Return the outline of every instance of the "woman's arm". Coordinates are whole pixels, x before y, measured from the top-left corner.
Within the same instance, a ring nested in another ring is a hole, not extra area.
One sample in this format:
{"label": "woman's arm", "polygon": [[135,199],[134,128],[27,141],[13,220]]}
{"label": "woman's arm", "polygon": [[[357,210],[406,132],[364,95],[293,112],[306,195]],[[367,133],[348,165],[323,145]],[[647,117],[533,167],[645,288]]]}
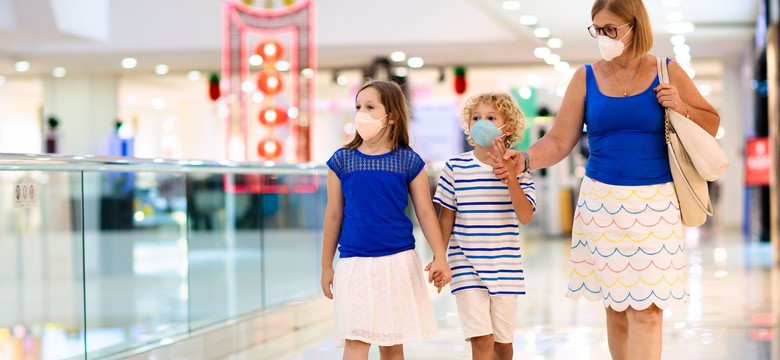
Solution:
{"label": "woman's arm", "polygon": [[429,278],[429,282],[433,281],[435,276],[437,278],[434,284],[439,290],[451,280],[451,274],[446,257],[446,243],[442,235],[434,208],[431,199],[427,173],[424,168],[412,181],[409,186],[412,201],[417,218],[426,239],[434,255],[433,263],[430,265]]}
{"label": "woman's arm", "polygon": [[[525,169],[524,159],[516,150],[508,150],[504,155],[504,159],[514,161],[516,172],[520,173],[532,169],[546,168],[556,164],[569,155],[581,136],[584,120],[584,108],[586,89],[586,67],[579,67],[575,73],[566,90],[561,107],[550,131],[532,145],[527,151],[530,160],[529,169]],[[509,175],[503,161],[494,158],[494,173],[504,181],[514,178],[515,174]]]}
{"label": "woman's arm", "polygon": [[661,84],[656,89],[657,96],[660,104],[665,107],[670,108],[687,117],[715,137],[718,130],[720,120],[719,115],[712,105],[702,96],[695,84],[682,67],[676,61],[670,61],[668,64],[670,79],[668,84]]}
{"label": "woman's arm", "polygon": [[336,174],[329,169],[327,179],[327,204],[325,214],[323,231],[321,284],[323,293],[328,298],[333,299],[332,288],[334,274],[333,265],[337,244],[341,229],[343,217],[344,200],[340,180]]}

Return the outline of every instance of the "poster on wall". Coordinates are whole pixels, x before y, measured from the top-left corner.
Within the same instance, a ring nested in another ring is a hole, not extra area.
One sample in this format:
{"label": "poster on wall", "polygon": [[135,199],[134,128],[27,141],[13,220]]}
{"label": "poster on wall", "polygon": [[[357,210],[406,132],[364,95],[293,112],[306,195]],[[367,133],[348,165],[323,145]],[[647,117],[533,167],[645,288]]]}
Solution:
{"label": "poster on wall", "polygon": [[746,186],[764,186],[769,185],[769,177],[771,161],[769,150],[769,142],[767,137],[746,140],[745,178]]}

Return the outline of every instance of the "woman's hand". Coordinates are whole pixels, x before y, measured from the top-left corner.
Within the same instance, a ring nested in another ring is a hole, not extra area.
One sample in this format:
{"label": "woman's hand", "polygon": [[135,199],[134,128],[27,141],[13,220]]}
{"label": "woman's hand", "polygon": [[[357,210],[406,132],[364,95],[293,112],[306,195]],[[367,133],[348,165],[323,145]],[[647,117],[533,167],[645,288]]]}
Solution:
{"label": "woman's hand", "polygon": [[689,115],[688,106],[681,100],[680,95],[676,87],[668,83],[664,83],[653,89],[656,94],[658,102],[662,107],[672,109],[685,116]]}
{"label": "woman's hand", "polygon": [[[497,178],[501,179],[502,183],[507,183],[509,178],[514,178],[517,174],[517,170],[524,166],[524,161],[520,153],[515,150],[505,148],[502,141],[503,137],[495,139],[493,146],[493,151],[487,153],[491,159],[491,164],[494,168],[493,171]],[[498,155],[493,155],[494,151]]]}
{"label": "woman's hand", "polygon": [[332,288],[334,275],[334,271],[332,266],[325,266],[322,268],[321,281],[321,285],[323,293],[328,299],[333,299]]}

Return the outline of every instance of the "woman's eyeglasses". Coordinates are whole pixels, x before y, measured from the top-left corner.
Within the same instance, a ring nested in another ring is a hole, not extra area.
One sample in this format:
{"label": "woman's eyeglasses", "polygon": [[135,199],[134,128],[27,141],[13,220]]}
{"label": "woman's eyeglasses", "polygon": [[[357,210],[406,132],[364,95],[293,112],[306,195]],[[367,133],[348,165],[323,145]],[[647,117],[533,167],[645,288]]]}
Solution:
{"label": "woman's eyeglasses", "polygon": [[587,28],[591,36],[595,38],[599,35],[603,35],[615,40],[617,36],[617,30],[632,23],[627,23],[617,27],[610,26],[600,27],[595,26],[597,25],[592,25]]}

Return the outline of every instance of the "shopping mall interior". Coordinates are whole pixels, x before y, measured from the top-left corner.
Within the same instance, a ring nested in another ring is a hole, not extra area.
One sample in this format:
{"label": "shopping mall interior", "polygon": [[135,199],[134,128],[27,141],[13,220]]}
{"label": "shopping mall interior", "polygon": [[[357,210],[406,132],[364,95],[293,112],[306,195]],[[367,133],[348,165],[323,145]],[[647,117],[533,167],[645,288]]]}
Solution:
{"label": "shopping mall interior", "polygon": [[[0,359],[341,359],[344,349],[335,338],[333,302],[322,295],[320,279],[328,158],[354,136],[355,95],[366,79],[390,79],[401,84],[411,109],[410,144],[424,161],[432,187],[448,158],[472,148],[459,124],[459,108],[472,94],[497,90],[511,94],[526,117],[525,137],[515,148],[523,151],[551,129],[574,71],[601,58],[596,40],[589,35],[592,1],[577,0],[361,0],[132,0],[0,0],[0,295]],[[653,55],[670,58],[681,66],[721,117],[716,139],[729,160],[728,170],[708,187],[715,213],[703,226],[684,228],[690,302],[663,313],[663,359],[780,359],[780,121],[778,0],[644,0],[654,32]],[[587,131],[568,157],[550,168],[534,170],[538,208],[531,223],[521,230],[527,293],[518,299],[513,346],[515,359],[610,359],[603,304],[566,298],[573,217],[589,154]],[[407,359],[470,359],[453,295],[428,286],[440,333],[431,340],[404,344]],[[425,263],[433,256],[415,219],[417,253]],[[378,348],[372,347],[368,358],[379,359]]]}

